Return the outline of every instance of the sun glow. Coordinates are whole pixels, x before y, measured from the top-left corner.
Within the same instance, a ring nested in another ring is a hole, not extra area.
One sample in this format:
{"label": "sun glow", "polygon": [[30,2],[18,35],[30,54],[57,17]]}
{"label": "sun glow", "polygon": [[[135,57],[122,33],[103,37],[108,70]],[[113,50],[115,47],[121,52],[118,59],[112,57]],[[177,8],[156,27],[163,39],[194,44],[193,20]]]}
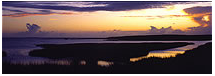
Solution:
{"label": "sun glow", "polygon": [[210,21],[209,16],[207,15],[205,16],[203,16],[202,20],[207,22]]}
{"label": "sun glow", "polygon": [[[189,17],[187,13],[184,12],[182,7],[180,6],[174,5],[176,6],[166,6],[166,8],[156,8],[152,9],[138,10],[129,11],[127,12],[123,12],[119,14],[122,17],[126,17],[123,19],[128,19],[128,21],[136,22],[139,21],[143,21],[138,23],[140,24],[138,25],[142,25],[143,28],[146,28],[150,26],[154,26],[159,28],[172,26],[174,28],[172,29],[177,29],[186,30],[188,26],[189,27],[194,27],[198,26],[198,23],[196,23]],[[157,23],[154,23],[155,22]]]}

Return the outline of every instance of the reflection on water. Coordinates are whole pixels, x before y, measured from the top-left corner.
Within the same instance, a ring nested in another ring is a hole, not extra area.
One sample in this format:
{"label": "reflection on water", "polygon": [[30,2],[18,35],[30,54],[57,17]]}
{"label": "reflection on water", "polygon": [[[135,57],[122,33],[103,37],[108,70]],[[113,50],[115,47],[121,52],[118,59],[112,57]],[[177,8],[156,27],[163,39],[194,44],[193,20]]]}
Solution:
{"label": "reflection on water", "polygon": [[182,54],[186,52],[184,51],[161,51],[163,52],[159,52],[155,53],[157,52],[153,53],[153,52],[148,54],[147,56],[144,56],[136,58],[130,58],[130,61],[133,62],[141,60],[145,58],[155,57],[164,58],[176,57],[177,54]]}
{"label": "reflection on water", "polygon": [[[7,62],[14,65],[47,65],[45,64],[54,65],[72,65],[76,63],[79,63],[79,65],[87,65],[87,62],[84,60],[79,61],[75,62],[72,61],[72,59],[50,59],[46,58],[34,57],[30,57],[20,56],[12,57],[8,56],[10,57],[2,57],[4,58],[4,62]],[[97,65],[104,67],[108,67],[114,64],[113,62],[103,61],[97,61]]]}
{"label": "reflection on water", "polygon": [[104,67],[108,67],[114,64],[113,62],[102,61],[98,61],[98,65]]}
{"label": "reflection on water", "polygon": [[146,56],[147,58],[152,57],[156,57],[165,58],[174,57],[178,54],[182,54],[186,52],[184,51],[163,51],[163,53],[150,53]]}
{"label": "reflection on water", "polygon": [[61,65],[70,65],[71,62],[73,62],[67,59],[51,59],[39,57],[33,57],[19,56],[9,56],[7,57],[3,57],[3,62],[7,62],[14,65],[21,65],[19,64],[24,65],[42,65],[46,64]]}
{"label": "reflection on water", "polygon": [[[164,43],[175,42],[190,42],[195,44],[193,45],[189,45],[181,47],[171,49],[163,50],[159,50],[151,51],[147,56],[143,56],[135,58],[130,58],[131,63],[132,62],[140,60],[146,58],[152,57],[156,57],[165,58],[174,57],[178,54],[182,54],[186,51],[184,50],[189,50],[197,47],[211,41],[105,41],[101,39],[87,40],[48,40],[38,39],[40,40],[34,39],[12,39],[3,39],[3,52],[4,50],[7,54],[7,57],[3,57],[3,62],[5,62],[16,65],[42,65],[46,64],[61,65],[74,65],[72,64],[84,65],[91,64],[86,61],[87,60],[82,60],[74,62],[74,58],[56,59],[52,59],[40,57],[32,57],[27,54],[33,49],[40,49],[40,48],[35,46],[35,44],[49,44],[47,43],[54,44],[63,44],[82,43],[143,43],[160,42]],[[115,64],[117,64],[120,62],[110,62],[106,61],[98,60],[96,64],[103,67],[108,67]]]}
{"label": "reflection on water", "polygon": [[206,43],[210,42],[212,41],[188,41],[186,42],[191,42],[195,44],[193,45],[189,45],[181,47],[171,49],[163,50],[159,50],[148,52],[150,53],[146,56],[143,56],[135,58],[130,58],[130,61],[133,62],[141,60],[145,58],[156,57],[161,58],[165,58],[176,57],[176,55],[185,53],[186,50],[190,50],[194,48],[196,48],[200,45],[202,45]]}

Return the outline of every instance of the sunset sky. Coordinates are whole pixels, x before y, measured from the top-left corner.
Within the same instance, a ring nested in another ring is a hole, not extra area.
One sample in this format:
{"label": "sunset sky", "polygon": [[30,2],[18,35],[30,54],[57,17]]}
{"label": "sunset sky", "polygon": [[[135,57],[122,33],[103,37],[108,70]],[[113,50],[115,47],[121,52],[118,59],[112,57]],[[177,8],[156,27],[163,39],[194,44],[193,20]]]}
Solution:
{"label": "sunset sky", "polygon": [[[100,1],[100,2],[54,2],[50,1],[36,2],[31,1],[27,2],[12,2],[2,1],[3,31],[3,37],[22,36],[20,37],[32,36],[36,36],[40,37],[44,36],[61,37],[106,37],[110,36],[133,35],[140,35],[163,34],[212,34],[212,7],[211,2],[175,2],[168,1],[170,2],[151,2],[145,1],[139,2],[135,1],[131,2],[126,1],[122,2],[111,1],[107,2]],[[26,25],[27,23],[29,23],[27,28]]]}

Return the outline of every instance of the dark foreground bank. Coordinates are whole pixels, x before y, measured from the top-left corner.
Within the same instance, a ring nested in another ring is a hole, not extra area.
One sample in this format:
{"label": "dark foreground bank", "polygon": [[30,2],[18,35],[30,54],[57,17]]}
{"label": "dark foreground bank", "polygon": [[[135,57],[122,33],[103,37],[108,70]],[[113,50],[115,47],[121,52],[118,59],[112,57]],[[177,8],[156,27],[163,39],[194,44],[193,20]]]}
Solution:
{"label": "dark foreground bank", "polygon": [[128,36],[114,37],[110,37],[106,39],[109,41],[201,41],[212,40],[212,35],[138,35],[136,36]]}
{"label": "dark foreground bank", "polygon": [[2,57],[6,57],[7,55],[5,51],[2,51]]}
{"label": "dark foreground bank", "polygon": [[56,73],[61,74],[68,74],[66,73],[72,74],[76,73],[80,74],[86,74],[84,73],[91,74],[107,73],[114,74],[114,73],[121,74],[133,73],[148,74],[211,74],[212,72],[212,43],[208,43],[204,45],[203,45],[191,50],[187,51],[186,52],[186,53],[182,55],[178,55],[174,58],[165,59],[157,58],[150,58],[146,59],[136,62],[131,62],[128,64],[115,64],[109,67],[103,67],[95,65],[79,65],[75,64],[69,65],[52,65],[48,64],[40,65],[14,65],[6,63],[3,62],[2,70],[3,74],[11,74],[15,73],[18,74],[34,73],[39,74],[43,73],[48,74],[52,74]]}

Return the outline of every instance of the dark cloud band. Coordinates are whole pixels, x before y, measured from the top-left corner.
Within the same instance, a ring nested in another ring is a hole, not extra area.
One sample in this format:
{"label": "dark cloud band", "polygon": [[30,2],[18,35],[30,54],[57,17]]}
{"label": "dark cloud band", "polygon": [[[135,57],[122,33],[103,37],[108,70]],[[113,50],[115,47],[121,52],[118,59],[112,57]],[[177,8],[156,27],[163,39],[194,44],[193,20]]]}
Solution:
{"label": "dark cloud band", "polygon": [[[28,8],[41,9],[58,10],[75,11],[84,12],[101,11],[119,11],[136,10],[140,9],[155,8],[161,8],[166,5],[169,5],[181,3],[190,3],[188,2],[167,2],[161,1],[162,2],[153,1],[155,2],[147,1],[113,1],[103,2],[101,1],[82,4],[83,5],[98,5],[105,4],[105,6],[88,7],[80,7],[70,6],[60,5],[63,3],[61,2],[36,2],[38,1],[34,2],[17,2],[3,1],[2,4],[3,2],[2,6],[16,7],[23,8]],[[65,2],[63,2],[68,4],[66,5],[69,5],[69,2]]]}

